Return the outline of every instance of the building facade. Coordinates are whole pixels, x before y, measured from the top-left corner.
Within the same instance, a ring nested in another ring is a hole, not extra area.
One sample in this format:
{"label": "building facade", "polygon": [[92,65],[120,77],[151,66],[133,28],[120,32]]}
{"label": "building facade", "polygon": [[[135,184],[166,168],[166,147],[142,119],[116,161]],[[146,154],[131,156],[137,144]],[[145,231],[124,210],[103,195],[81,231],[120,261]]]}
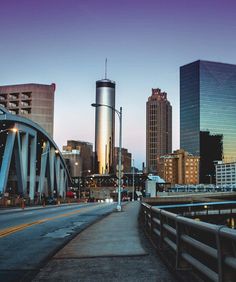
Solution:
{"label": "building facade", "polygon": [[[236,74],[236,65],[204,61],[200,60],[180,67],[180,147],[195,155],[200,155],[201,159],[200,164],[200,183],[209,183],[209,175],[215,175],[213,161],[219,161],[223,159],[226,162],[231,162],[236,160]],[[207,161],[205,153],[212,148],[208,138],[203,139],[208,136],[215,136],[217,149],[214,154],[210,156]],[[222,153],[219,157],[219,152],[222,145]]]}
{"label": "building facade", "polygon": [[54,83],[50,85],[36,84],[30,83],[32,84],[9,85],[5,86],[0,86],[0,105],[8,109],[10,113],[20,115],[30,119],[38,124],[49,133],[51,137],[53,137],[54,119],[54,95],[56,87]]}
{"label": "building facade", "polygon": [[68,140],[67,145],[63,146],[63,150],[62,153],[64,158],[68,160],[69,158],[69,162],[67,161],[69,171],[71,172],[71,176],[74,177],[86,176],[92,172],[93,170],[93,147],[91,143],[83,141],[72,140]]}
{"label": "building facade", "polygon": [[172,153],[172,107],[170,103],[167,99],[167,93],[163,92],[159,89],[152,89],[152,95],[148,99],[146,106],[146,161],[147,171],[151,173],[158,173],[158,164],[157,159],[161,156],[168,153]]}
{"label": "building facade", "polygon": [[215,164],[216,172],[216,185],[220,187],[225,186],[223,185],[228,185],[236,187],[236,162],[228,163],[219,162]]}
{"label": "building facade", "polygon": [[[121,151],[121,162],[123,166],[123,172],[126,173],[131,173],[132,154],[128,152],[128,149],[122,148]],[[115,147],[114,150],[114,167],[117,171],[118,160],[119,154],[119,147]]]}
{"label": "building facade", "polygon": [[177,150],[173,153],[162,156],[158,158],[159,165],[160,169],[159,173],[160,177],[164,179],[167,183],[176,184],[181,184],[186,185],[191,184],[196,185],[194,184],[199,184],[199,158],[198,156],[194,156],[185,151],[181,149]]}
{"label": "building facade", "polygon": [[109,174],[114,172],[114,151],[115,129],[115,82],[108,79],[104,79],[96,82],[96,105],[101,105],[96,107],[95,120],[95,157],[97,165],[97,173],[102,174]]}
{"label": "building facade", "polygon": [[81,177],[82,175],[82,160],[81,155],[79,150],[73,150],[73,149],[70,151],[62,151],[63,158],[64,158],[69,172],[71,177],[73,178],[76,177]]}
{"label": "building facade", "polygon": [[206,183],[210,184],[215,183],[216,179],[215,172],[215,160],[221,160],[223,155],[223,135],[217,134],[210,135],[210,131],[201,131],[200,134],[200,151],[201,161],[200,178],[202,183]]}

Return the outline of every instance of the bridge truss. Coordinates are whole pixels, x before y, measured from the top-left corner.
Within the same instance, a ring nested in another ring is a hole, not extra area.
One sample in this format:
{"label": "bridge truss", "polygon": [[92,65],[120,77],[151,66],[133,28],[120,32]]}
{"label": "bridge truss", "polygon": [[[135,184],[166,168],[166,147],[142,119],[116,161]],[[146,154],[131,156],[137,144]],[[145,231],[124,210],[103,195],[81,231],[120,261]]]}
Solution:
{"label": "bridge truss", "polygon": [[37,124],[30,120],[21,116],[14,115],[10,113],[4,108],[0,106],[0,194],[8,193],[21,196],[28,197],[32,200],[37,196],[50,196],[65,197],[67,188],[70,182],[70,176],[63,158],[56,144],[46,131]]}

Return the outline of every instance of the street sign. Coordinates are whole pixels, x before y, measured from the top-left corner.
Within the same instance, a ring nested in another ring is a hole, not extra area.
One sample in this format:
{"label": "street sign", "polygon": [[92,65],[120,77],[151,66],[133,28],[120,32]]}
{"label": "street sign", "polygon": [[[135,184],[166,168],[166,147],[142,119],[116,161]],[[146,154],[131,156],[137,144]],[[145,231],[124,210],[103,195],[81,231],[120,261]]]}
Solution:
{"label": "street sign", "polygon": [[[121,178],[123,178],[124,174],[122,170],[121,173]],[[119,176],[119,174],[117,170],[116,175],[118,178]]]}
{"label": "street sign", "polygon": [[[119,165],[117,164],[116,169],[118,172],[119,168]],[[125,166],[121,165],[121,171],[123,171],[124,167]]]}

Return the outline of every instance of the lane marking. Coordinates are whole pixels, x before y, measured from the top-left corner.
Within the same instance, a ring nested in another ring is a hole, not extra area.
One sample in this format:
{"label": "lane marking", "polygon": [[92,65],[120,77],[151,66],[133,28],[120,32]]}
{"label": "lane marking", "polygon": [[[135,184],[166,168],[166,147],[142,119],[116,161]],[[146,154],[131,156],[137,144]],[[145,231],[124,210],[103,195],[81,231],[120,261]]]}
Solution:
{"label": "lane marking", "polygon": [[16,226],[11,227],[1,230],[0,231],[0,238],[6,237],[7,236],[25,229],[32,226],[37,225],[50,221],[61,218],[70,216],[78,213],[82,211],[84,211],[83,212],[87,210],[92,207],[86,207],[78,210],[63,214],[52,217],[46,218],[32,222],[18,225]]}

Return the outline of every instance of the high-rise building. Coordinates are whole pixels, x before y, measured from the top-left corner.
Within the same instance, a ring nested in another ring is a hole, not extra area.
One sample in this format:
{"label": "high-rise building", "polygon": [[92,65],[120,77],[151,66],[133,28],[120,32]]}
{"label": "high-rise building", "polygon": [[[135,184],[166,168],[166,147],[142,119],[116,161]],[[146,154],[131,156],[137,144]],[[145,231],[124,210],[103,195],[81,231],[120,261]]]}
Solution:
{"label": "high-rise building", "polygon": [[29,84],[10,85],[4,86],[0,86],[0,105],[5,107],[11,112],[9,113],[20,115],[30,119],[37,123],[49,133],[53,138],[54,116],[54,102],[55,84],[48,85],[31,83]]}
{"label": "high-rise building", "polygon": [[[219,161],[223,159],[226,162],[231,162],[236,160],[236,73],[236,65],[199,60],[180,67],[180,147],[195,155],[200,155],[200,183],[209,183],[210,176],[213,177],[214,171],[214,166],[213,161]],[[212,154],[206,157],[205,152],[209,152],[212,146],[207,137],[212,136],[211,140],[215,139],[217,150],[213,150]],[[222,147],[223,146],[222,154],[219,156]]]}
{"label": "high-rise building", "polygon": [[[122,148],[121,149],[121,162],[123,166],[123,172],[125,173],[129,173],[133,172],[131,170],[132,154],[128,152],[128,149]],[[119,157],[119,147],[115,147],[114,150],[114,168],[117,170],[118,161]]]}
{"label": "high-rise building", "polygon": [[86,176],[92,172],[93,170],[93,147],[91,143],[83,141],[72,140],[68,140],[66,146],[63,146],[63,150],[62,153],[64,158],[70,160],[69,169],[70,170],[72,174],[71,175],[72,177],[79,176]]}
{"label": "high-rise building", "polygon": [[194,156],[188,153],[181,149],[177,150],[173,153],[162,156],[158,158],[159,166],[159,173],[160,177],[164,179],[167,183],[176,184],[198,184],[199,182],[199,158],[198,156]]}
{"label": "high-rise building", "polygon": [[172,107],[170,103],[167,99],[167,93],[163,92],[159,89],[152,89],[152,95],[148,99],[146,106],[146,161],[147,171],[151,173],[158,173],[158,157],[172,152]]}
{"label": "high-rise building", "polygon": [[97,172],[100,174],[109,174],[114,172],[114,167],[113,163],[114,159],[114,149],[115,127],[115,110],[114,112],[115,104],[115,82],[108,79],[104,79],[96,82],[96,104],[101,106],[96,106],[95,121],[95,156],[97,163]]}

